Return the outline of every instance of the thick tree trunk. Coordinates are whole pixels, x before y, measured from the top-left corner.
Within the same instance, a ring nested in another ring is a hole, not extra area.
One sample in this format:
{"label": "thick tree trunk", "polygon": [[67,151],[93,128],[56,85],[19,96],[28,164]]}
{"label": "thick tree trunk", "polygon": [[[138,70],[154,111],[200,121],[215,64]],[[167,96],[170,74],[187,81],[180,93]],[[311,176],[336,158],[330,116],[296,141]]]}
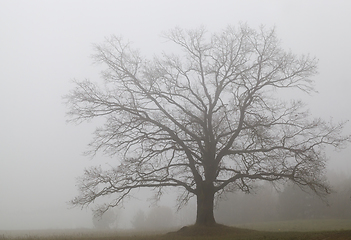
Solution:
{"label": "thick tree trunk", "polygon": [[214,225],[216,224],[213,211],[214,209],[214,194],[213,187],[204,184],[198,189],[197,200],[197,210],[196,225],[203,225],[207,226]]}

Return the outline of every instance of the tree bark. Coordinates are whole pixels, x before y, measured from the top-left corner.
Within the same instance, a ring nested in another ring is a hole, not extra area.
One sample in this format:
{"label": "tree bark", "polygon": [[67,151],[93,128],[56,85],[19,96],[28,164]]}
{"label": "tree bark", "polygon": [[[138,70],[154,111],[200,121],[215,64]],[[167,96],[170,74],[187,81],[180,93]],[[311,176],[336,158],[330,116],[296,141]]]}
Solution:
{"label": "tree bark", "polygon": [[214,209],[214,193],[213,186],[210,185],[212,184],[206,184],[204,183],[199,189],[198,187],[197,202],[197,210],[196,225],[202,225],[207,226],[214,225],[216,224],[213,211]]}

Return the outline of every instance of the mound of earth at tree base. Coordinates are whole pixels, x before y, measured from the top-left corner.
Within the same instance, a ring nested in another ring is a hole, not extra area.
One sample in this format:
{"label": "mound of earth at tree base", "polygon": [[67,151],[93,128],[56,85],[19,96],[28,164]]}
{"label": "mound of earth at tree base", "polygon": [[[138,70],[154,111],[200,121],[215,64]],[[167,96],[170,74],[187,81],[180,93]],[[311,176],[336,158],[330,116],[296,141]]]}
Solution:
{"label": "mound of earth at tree base", "polygon": [[185,226],[180,229],[177,231],[168,233],[168,234],[182,236],[219,236],[230,235],[241,234],[245,234],[253,232],[257,232],[255,230],[251,230],[233,227],[227,226],[220,224],[216,224],[212,226],[205,226],[197,225]]}

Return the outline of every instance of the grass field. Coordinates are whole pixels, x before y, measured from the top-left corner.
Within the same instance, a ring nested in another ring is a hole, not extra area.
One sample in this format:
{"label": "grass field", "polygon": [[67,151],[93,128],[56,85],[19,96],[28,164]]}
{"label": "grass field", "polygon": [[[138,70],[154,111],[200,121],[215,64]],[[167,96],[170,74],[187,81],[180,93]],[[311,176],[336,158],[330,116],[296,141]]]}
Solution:
{"label": "grass field", "polygon": [[169,233],[165,232],[146,232],[122,231],[106,231],[102,232],[85,229],[75,230],[60,230],[52,231],[48,230],[36,231],[18,231],[14,232],[4,231],[0,231],[0,240],[16,239],[20,240],[24,239],[29,240],[119,240],[186,240],[227,240],[231,239],[238,240],[302,240],[306,239],[319,240],[351,240],[351,220],[335,220],[309,220],[257,223],[245,224],[235,227],[228,227],[220,225],[212,228],[203,228],[194,226],[185,228],[181,230]]}
{"label": "grass field", "polygon": [[286,221],[266,222],[262,222],[243,224],[236,225],[235,227],[252,229],[262,231],[284,232],[291,231],[305,232],[312,231],[332,231],[347,230],[351,230],[351,219],[318,219],[314,220],[296,220]]}

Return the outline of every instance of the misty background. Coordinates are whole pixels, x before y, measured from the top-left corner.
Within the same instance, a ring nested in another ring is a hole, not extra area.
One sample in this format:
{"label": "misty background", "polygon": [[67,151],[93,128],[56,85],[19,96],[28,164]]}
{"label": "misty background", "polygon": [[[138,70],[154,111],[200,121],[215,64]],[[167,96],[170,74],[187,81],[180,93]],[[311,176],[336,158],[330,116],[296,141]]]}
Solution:
{"label": "misty background", "polygon": [[[91,139],[96,126],[95,122],[78,125],[67,124],[65,114],[67,110],[61,98],[74,87],[72,79],[99,81],[100,68],[94,64],[90,56],[93,52],[92,45],[102,43],[110,34],[120,35],[132,41],[134,47],[139,48],[142,54],[151,57],[163,49],[167,51],[167,43],[159,36],[162,32],[178,26],[182,28],[195,28],[203,25],[210,31],[217,31],[231,24],[235,26],[240,22],[245,22],[251,27],[255,28],[262,24],[268,27],[275,27],[284,47],[296,54],[309,54],[319,59],[319,74],[314,77],[317,93],[310,96],[294,96],[307,102],[313,115],[327,120],[331,117],[336,122],[351,119],[351,79],[349,71],[351,64],[351,15],[351,0],[291,0],[287,1],[271,0],[176,0],[113,0],[95,1],[83,0],[37,1],[0,0],[0,185],[0,230],[29,229],[93,228],[92,214],[89,209],[70,208],[67,204],[78,192],[75,185],[76,177],[82,175],[84,168],[94,165],[114,164],[114,159],[99,155],[92,159],[82,155]],[[139,198],[117,211],[119,228],[133,228],[132,221],[141,209],[148,218],[153,207],[147,191],[141,191]],[[335,181],[350,182],[351,168],[351,146],[339,153],[327,148],[329,159],[328,168]],[[160,205],[174,211],[174,197],[169,190],[169,198],[164,198]],[[180,211],[174,221],[183,222],[194,221]],[[186,212],[191,212],[194,207],[191,202]],[[345,129],[347,133],[351,132],[350,122]],[[260,193],[252,200],[254,206]],[[243,197],[239,194],[229,197],[238,198]],[[278,203],[271,206],[277,209]],[[238,206],[232,206],[234,212]],[[277,196],[274,201],[281,201]],[[276,219],[281,218],[277,212]],[[217,215],[219,223],[221,218]]]}

